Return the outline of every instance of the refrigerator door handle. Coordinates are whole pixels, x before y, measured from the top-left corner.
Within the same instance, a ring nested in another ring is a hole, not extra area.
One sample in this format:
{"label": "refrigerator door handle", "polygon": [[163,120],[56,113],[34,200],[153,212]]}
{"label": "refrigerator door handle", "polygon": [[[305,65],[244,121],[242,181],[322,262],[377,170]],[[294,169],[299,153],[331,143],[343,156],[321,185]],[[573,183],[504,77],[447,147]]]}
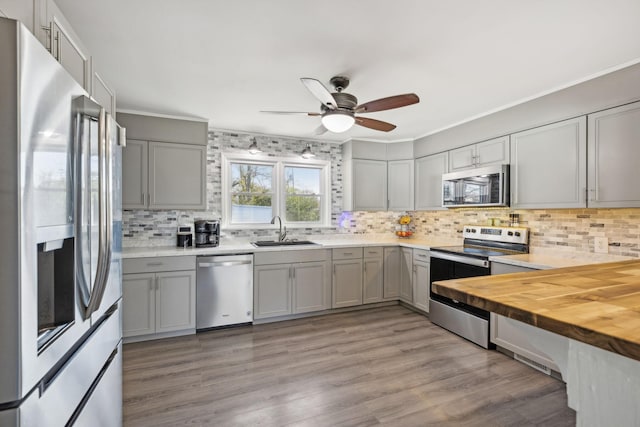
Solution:
{"label": "refrigerator door handle", "polygon": [[101,107],[99,117],[99,142],[98,154],[99,152],[98,171],[99,180],[98,187],[99,200],[98,231],[98,252],[96,274],[94,285],[85,312],[85,318],[89,318],[100,306],[108,281],[109,269],[111,261],[111,240],[112,236],[111,211],[111,180],[112,176],[111,153],[111,125],[110,115]]}

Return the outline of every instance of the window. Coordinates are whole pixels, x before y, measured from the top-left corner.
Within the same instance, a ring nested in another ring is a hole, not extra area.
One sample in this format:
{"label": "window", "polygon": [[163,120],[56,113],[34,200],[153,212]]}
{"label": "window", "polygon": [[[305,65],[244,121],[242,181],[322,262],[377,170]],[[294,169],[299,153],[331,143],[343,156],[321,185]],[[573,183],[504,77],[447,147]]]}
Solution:
{"label": "window", "polygon": [[231,174],[231,214],[232,222],[240,224],[245,223],[258,223],[269,222],[273,216],[273,166],[269,165],[265,165],[233,162],[230,166]]}
{"label": "window", "polygon": [[223,155],[223,223],[227,226],[240,228],[268,224],[274,216],[278,215],[287,226],[330,226],[330,198],[326,191],[330,188],[330,162],[314,160],[295,162],[288,159],[246,157],[240,154],[232,157]]}
{"label": "window", "polygon": [[303,167],[285,166],[284,170],[285,182],[285,218],[286,222],[319,222],[321,219],[321,196],[320,192],[321,184],[321,169],[312,167]]}

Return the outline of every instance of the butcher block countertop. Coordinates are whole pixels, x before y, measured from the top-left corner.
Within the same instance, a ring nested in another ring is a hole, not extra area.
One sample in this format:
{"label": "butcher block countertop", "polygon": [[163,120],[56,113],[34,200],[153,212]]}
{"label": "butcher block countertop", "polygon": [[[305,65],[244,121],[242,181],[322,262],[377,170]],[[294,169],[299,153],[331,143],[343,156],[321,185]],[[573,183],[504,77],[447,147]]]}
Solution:
{"label": "butcher block countertop", "polygon": [[640,260],[580,266],[532,272],[478,277],[435,282],[433,286],[435,293],[580,341],[636,360],[640,361]]}

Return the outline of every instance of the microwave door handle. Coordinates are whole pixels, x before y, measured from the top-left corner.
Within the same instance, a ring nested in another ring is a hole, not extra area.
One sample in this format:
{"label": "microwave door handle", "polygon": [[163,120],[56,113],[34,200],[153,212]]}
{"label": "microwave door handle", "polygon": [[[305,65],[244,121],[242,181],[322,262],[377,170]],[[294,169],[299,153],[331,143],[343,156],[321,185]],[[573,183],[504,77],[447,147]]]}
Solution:
{"label": "microwave door handle", "polygon": [[85,319],[91,317],[89,316],[99,308],[106,285],[110,260],[108,244],[109,238],[107,234],[108,228],[106,224],[109,216],[108,211],[109,197],[108,168],[110,164],[108,157],[110,153],[110,143],[108,143],[108,133],[111,127],[108,123],[106,111],[102,107],[99,114],[98,133],[98,174],[99,178],[98,187],[98,204],[99,208],[98,217],[98,251],[96,273],[94,284],[85,312]]}

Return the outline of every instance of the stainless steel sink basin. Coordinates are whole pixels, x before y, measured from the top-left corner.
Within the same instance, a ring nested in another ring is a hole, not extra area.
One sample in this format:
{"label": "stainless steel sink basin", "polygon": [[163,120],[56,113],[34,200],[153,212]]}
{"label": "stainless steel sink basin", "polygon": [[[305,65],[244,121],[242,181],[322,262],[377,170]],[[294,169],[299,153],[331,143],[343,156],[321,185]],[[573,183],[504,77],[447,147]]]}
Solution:
{"label": "stainless steel sink basin", "polygon": [[318,245],[318,244],[310,241],[304,240],[290,240],[286,241],[261,241],[251,242],[252,245],[256,247],[264,247],[285,246],[311,245]]}

